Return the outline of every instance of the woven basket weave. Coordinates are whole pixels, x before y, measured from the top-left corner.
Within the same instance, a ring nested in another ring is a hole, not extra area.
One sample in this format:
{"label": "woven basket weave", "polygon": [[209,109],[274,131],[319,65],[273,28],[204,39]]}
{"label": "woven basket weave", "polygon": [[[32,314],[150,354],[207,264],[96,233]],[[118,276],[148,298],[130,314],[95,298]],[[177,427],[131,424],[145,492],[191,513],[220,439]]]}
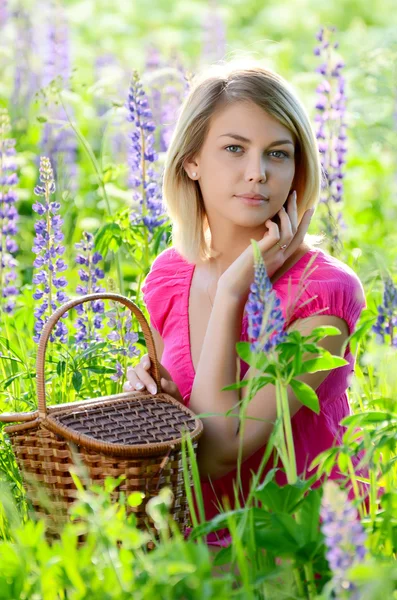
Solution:
{"label": "woven basket weave", "polygon": [[[21,471],[29,499],[39,516],[47,518],[50,527],[56,530],[65,519],[67,508],[76,499],[76,488],[69,469],[77,463],[82,464],[90,483],[100,483],[108,476],[116,478],[122,475],[127,476],[117,489],[114,498],[122,491],[127,494],[137,490],[145,493],[142,505],[129,509],[136,514],[138,528],[149,528],[155,533],[154,527],[150,524],[145,509],[147,502],[164,486],[170,487],[174,498],[170,514],[182,531],[190,522],[182,468],[182,429],[188,432],[195,452],[203,429],[202,423],[189,409],[161,390],[161,377],[154,342],[148,323],[139,308],[126,297],[111,293],[94,293],[70,300],[54,312],[45,325],[39,342],[37,360],[37,380],[38,410],[31,413],[2,413],[0,422],[13,423],[4,429],[10,439],[17,463]],[[152,396],[146,389],[142,392],[126,392],[115,395],[47,407],[46,402],[44,369],[46,349],[51,332],[61,316],[76,305],[99,299],[116,301],[127,307],[137,318],[143,332],[151,364],[149,373],[156,382],[158,393]],[[44,489],[51,501],[51,509],[47,512],[40,499],[40,489]]]}

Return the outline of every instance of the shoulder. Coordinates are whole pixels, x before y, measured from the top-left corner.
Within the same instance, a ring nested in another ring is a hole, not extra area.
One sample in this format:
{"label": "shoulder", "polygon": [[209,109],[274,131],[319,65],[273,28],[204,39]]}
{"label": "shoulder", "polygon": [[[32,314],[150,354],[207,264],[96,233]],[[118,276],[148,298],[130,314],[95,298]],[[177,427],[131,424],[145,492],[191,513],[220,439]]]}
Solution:
{"label": "shoulder", "polygon": [[166,282],[169,277],[178,276],[181,272],[185,273],[188,269],[193,267],[189,263],[182,258],[175,248],[169,247],[160,253],[153,261],[149,272],[145,280],[143,288],[147,288],[152,282],[158,282],[161,280]]}
{"label": "shoulder", "polygon": [[322,249],[312,248],[298,267],[277,291],[281,297],[284,306],[286,320],[290,325],[295,319],[318,315],[332,315],[345,319],[351,333],[361,313],[366,306],[365,294],[361,281],[353,269],[338,259],[330,255]]}
{"label": "shoulder", "polygon": [[188,278],[193,266],[182,258],[182,257],[172,246],[161,252],[154,260],[142,286],[143,299],[150,316],[152,325],[161,334],[166,317],[175,303],[181,302],[183,295],[183,291],[188,283]]}

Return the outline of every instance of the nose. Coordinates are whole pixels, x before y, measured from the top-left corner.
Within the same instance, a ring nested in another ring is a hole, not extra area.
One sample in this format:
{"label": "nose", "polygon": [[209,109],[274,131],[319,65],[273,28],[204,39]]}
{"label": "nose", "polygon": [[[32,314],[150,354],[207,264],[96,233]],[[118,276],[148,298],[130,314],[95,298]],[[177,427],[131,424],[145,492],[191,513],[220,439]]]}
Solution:
{"label": "nose", "polygon": [[262,183],[267,181],[266,174],[265,163],[260,160],[251,161],[247,168],[246,173],[245,180],[248,182],[260,182]]}

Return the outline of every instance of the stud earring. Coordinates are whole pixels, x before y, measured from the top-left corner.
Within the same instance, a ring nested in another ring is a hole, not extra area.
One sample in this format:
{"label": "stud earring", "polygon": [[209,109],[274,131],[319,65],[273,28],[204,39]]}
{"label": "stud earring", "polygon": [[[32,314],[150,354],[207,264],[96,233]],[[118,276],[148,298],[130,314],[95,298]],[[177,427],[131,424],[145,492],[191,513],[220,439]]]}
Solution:
{"label": "stud earring", "polygon": [[192,174],[193,177],[196,177],[197,175],[196,171],[195,173],[194,171]]}

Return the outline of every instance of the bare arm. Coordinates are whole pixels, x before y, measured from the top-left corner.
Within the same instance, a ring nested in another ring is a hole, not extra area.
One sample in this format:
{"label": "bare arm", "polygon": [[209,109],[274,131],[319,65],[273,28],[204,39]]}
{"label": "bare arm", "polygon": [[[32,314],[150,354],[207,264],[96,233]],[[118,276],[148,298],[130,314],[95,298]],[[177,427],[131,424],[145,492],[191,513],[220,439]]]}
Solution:
{"label": "bare arm", "polygon": [[[238,390],[220,391],[224,387],[236,382],[236,365],[237,355],[235,346],[239,339],[242,316],[242,306],[220,289],[216,296],[208,326],[190,399],[190,407],[195,413],[210,412],[226,412],[238,403]],[[238,417],[219,417],[203,418],[204,431],[199,443],[197,458],[201,476],[216,479],[236,468],[239,444],[238,425]],[[265,422],[246,419],[243,446],[243,460],[250,456],[267,442],[277,415],[275,387],[268,385],[256,393],[247,408],[247,416],[265,420]],[[295,322],[291,329],[298,329],[304,335],[308,335],[312,329],[321,325],[333,325],[339,328],[343,334],[337,336],[327,337],[319,344],[334,354],[339,354],[343,343],[349,334],[345,321],[333,316],[317,316]],[[301,375],[298,379],[316,389],[328,375],[330,371],[322,371],[317,373]],[[294,395],[291,388],[287,388],[291,419],[302,405]],[[254,369],[250,368],[243,379],[248,379],[257,373]],[[248,388],[243,388],[242,396],[245,397]],[[233,412],[238,413],[237,407]]]}
{"label": "bare arm", "polygon": [[155,345],[158,362],[161,362],[161,360],[164,348],[164,343],[159,333],[152,326],[150,327],[154,342]]}

